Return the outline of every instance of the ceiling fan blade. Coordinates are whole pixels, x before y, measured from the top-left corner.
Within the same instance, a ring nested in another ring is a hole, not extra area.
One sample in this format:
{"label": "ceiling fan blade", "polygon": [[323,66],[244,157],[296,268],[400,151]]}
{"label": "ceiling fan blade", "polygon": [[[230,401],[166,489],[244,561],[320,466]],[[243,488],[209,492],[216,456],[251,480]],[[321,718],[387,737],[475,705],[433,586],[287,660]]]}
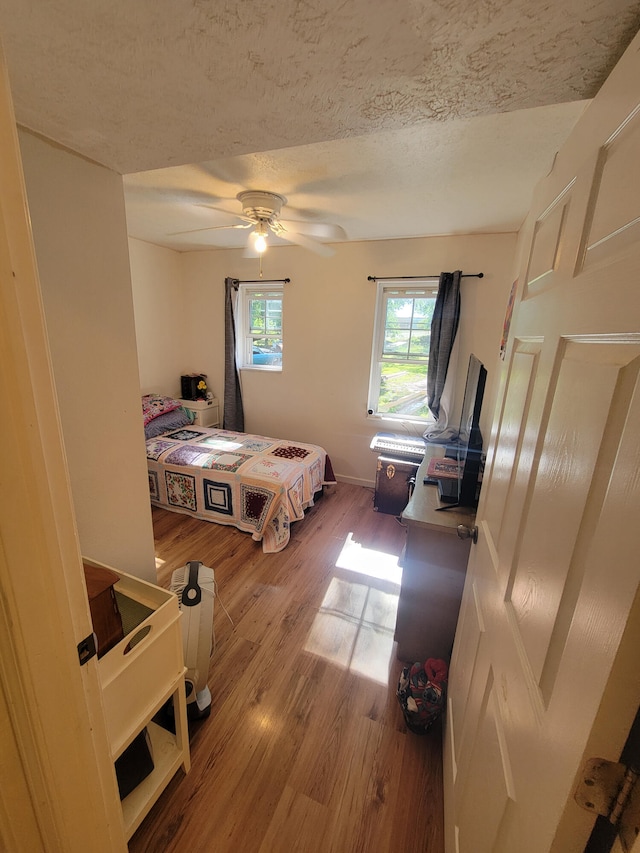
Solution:
{"label": "ceiling fan blade", "polygon": [[307,222],[296,220],[279,220],[279,222],[287,232],[331,240],[341,240],[346,239],[346,233],[342,227],[334,224]]}
{"label": "ceiling fan blade", "polygon": [[321,256],[330,257],[335,253],[334,249],[313,239],[302,234],[292,232],[283,229],[277,233],[277,236],[292,243],[299,245],[312,251]]}
{"label": "ceiling fan blade", "polygon": [[251,221],[246,224],[237,224],[213,226],[203,228],[186,230],[186,231],[171,232],[166,236],[175,236],[200,232],[213,230],[234,229],[243,229],[250,228],[253,224]]}
{"label": "ceiling fan blade", "polygon": [[208,209],[213,210],[227,214],[243,220],[247,222],[255,222],[252,218],[229,208],[210,204],[202,203],[197,203],[196,206],[204,207]]}

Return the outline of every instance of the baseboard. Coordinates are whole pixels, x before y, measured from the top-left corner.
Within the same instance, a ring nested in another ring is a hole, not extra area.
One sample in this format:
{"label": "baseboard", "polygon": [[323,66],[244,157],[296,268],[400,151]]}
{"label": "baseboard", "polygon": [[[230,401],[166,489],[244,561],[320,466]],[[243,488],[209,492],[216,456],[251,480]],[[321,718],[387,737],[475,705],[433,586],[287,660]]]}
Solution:
{"label": "baseboard", "polygon": [[342,482],[371,489],[375,489],[375,480],[367,480],[360,478],[351,477],[339,474],[335,474],[335,477],[338,482]]}

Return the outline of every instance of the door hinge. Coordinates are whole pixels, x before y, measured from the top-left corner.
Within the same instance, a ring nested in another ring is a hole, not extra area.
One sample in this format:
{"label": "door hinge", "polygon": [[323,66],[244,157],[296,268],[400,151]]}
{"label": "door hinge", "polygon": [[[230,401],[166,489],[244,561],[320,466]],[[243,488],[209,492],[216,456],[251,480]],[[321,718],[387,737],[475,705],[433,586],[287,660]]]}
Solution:
{"label": "door hinge", "polygon": [[577,803],[583,808],[595,814],[605,816],[616,828],[624,852],[630,851],[640,831],[640,787],[637,783],[639,773],[623,764],[597,758],[587,760],[574,796]]}
{"label": "door hinge", "polygon": [[88,662],[91,658],[95,656],[97,652],[97,639],[95,633],[92,633],[78,643],[77,648],[79,660],[81,666]]}

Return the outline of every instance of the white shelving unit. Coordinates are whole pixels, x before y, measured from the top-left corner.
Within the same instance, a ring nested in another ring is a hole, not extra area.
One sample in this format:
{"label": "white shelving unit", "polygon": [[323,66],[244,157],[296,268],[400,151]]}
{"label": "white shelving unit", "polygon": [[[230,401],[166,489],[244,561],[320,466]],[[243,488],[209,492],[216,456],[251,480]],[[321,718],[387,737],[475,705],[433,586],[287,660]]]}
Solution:
{"label": "white shelving unit", "polygon": [[195,414],[195,419],[194,423],[199,426],[208,427],[220,427],[219,412],[219,405],[216,398],[202,400],[187,400],[181,399],[182,406]]}
{"label": "white shelving unit", "polygon": [[[99,660],[98,666],[111,753],[114,762],[146,726],[150,737],[154,769],[122,802],[123,824],[127,840],[131,837],[180,766],[186,774],[190,768],[190,760],[184,677],[183,646],[178,599],[173,593],[100,563],[84,558],[85,563],[114,570],[121,578],[114,586],[122,611],[132,611],[135,624],[120,642]],[[152,719],[169,699],[173,699],[175,734],[154,723]]]}

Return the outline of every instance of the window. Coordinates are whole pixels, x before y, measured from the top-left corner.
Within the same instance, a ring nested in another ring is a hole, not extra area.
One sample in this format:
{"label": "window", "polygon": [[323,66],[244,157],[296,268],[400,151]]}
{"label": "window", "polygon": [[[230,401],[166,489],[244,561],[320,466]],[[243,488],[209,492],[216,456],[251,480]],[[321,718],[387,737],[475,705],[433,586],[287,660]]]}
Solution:
{"label": "window", "polygon": [[427,404],[427,376],[432,319],[438,288],[438,280],[405,286],[378,282],[378,289],[371,370],[368,408],[376,415],[391,418],[425,420],[431,417]]}
{"label": "window", "polygon": [[237,343],[237,352],[239,367],[269,370],[281,370],[283,353],[283,288],[281,284],[271,284],[267,283],[239,285]]}

